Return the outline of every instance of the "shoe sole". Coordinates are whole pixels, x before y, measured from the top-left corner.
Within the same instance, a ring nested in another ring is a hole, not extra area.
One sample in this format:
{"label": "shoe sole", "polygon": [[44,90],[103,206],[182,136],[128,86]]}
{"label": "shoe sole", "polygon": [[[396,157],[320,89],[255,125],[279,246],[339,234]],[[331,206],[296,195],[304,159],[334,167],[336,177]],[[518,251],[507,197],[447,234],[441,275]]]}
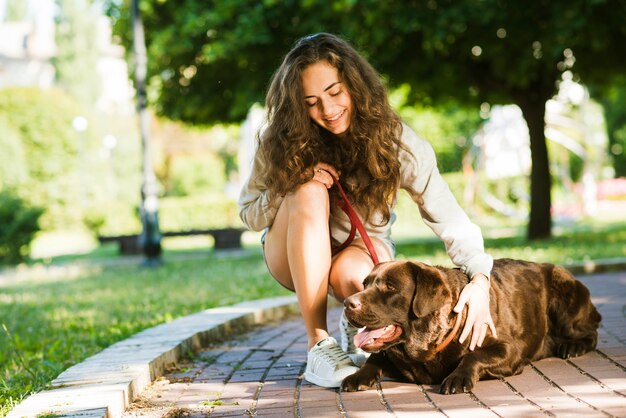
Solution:
{"label": "shoe sole", "polygon": [[305,372],[304,375],[304,379],[309,382],[316,385],[321,387],[332,388],[336,388],[340,387],[342,381],[336,382],[332,380],[324,379],[314,374]]}
{"label": "shoe sole", "polygon": [[358,371],[358,368],[354,368],[356,369],[351,373],[347,374],[342,378],[338,381],[330,379],[325,379],[313,373],[305,371],[304,375],[304,379],[309,382],[316,385],[321,387],[332,388],[336,388],[340,387],[343,380],[346,377]]}

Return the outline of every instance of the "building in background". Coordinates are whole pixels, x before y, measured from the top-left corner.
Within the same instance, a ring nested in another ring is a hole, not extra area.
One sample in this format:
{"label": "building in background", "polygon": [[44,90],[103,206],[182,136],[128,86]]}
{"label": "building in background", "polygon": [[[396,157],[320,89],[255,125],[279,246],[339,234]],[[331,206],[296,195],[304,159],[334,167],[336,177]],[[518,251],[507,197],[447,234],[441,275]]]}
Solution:
{"label": "building in background", "polygon": [[37,2],[37,12],[29,10],[23,20],[17,21],[6,21],[8,17],[6,11],[8,5],[7,0],[0,0],[0,62],[0,88],[12,86],[38,86],[44,88],[51,87],[54,83],[54,68],[50,61],[56,51],[54,39],[55,34],[53,13],[54,9],[54,0],[41,0]]}
{"label": "building in background", "polygon": [[[16,21],[7,16],[8,0],[0,0],[0,88],[16,86],[25,86],[49,88],[55,85],[55,71],[52,61],[57,52],[55,37],[56,28],[55,17],[57,10],[54,0],[28,0],[24,16]],[[96,47],[99,53],[96,69],[100,85],[100,95],[96,102],[97,110],[106,112],[131,114],[134,110],[133,100],[134,92],[128,73],[123,47],[113,44],[110,22],[103,14],[98,18]]]}

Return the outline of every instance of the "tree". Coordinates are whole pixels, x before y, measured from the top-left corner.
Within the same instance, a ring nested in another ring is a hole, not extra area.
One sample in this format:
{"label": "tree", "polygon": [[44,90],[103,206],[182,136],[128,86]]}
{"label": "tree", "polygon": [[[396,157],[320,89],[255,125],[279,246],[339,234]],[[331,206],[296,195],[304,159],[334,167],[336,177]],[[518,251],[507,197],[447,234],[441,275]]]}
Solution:
{"label": "tree", "polygon": [[78,100],[81,104],[87,108],[93,107],[100,93],[99,80],[97,65],[99,55],[97,33],[98,16],[92,6],[92,0],[57,0],[59,8],[56,36],[57,52],[53,60],[59,85]]}
{"label": "tree", "polygon": [[606,93],[602,95],[602,104],[605,109],[605,115],[610,143],[610,148],[613,159],[613,165],[616,177],[626,177],[626,80],[622,80],[622,83],[612,86]]}
{"label": "tree", "polygon": [[[574,71],[583,83],[605,87],[626,68],[626,55],[619,53],[626,38],[626,8],[621,0],[527,0],[443,0],[382,2],[373,0],[312,0],[300,2],[267,0],[263,2],[242,0],[216,1],[185,0],[177,2],[143,2],[150,58],[150,72],[156,93],[155,106],[162,115],[195,123],[241,120],[252,103],[261,101],[270,76],[296,38],[317,31],[335,32],[351,40],[387,78],[390,86],[408,85],[412,88],[409,97],[413,102],[516,103],[522,110],[530,131],[533,166],[531,176],[531,204],[528,237],[533,239],[550,237],[551,232],[551,178],[544,129],[545,103],[555,92],[563,71]],[[113,4],[110,10],[113,17],[118,13],[118,34],[128,33],[128,24]]]}
{"label": "tree", "polygon": [[7,0],[6,3],[5,15],[5,19],[7,22],[14,21],[20,21],[24,19],[27,14],[28,3],[22,0]]}

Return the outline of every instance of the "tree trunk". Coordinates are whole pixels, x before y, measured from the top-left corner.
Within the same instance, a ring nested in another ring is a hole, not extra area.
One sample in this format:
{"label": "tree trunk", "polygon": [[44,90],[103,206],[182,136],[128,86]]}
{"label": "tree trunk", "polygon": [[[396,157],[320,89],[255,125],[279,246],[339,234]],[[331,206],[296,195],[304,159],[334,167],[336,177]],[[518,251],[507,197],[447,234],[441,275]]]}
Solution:
{"label": "tree trunk", "polygon": [[548,95],[539,94],[535,93],[525,97],[518,102],[528,126],[530,137],[530,143],[532,163],[530,189],[531,200],[530,205],[530,217],[527,232],[527,238],[531,240],[551,238],[551,178],[545,134],[545,115],[546,103]]}

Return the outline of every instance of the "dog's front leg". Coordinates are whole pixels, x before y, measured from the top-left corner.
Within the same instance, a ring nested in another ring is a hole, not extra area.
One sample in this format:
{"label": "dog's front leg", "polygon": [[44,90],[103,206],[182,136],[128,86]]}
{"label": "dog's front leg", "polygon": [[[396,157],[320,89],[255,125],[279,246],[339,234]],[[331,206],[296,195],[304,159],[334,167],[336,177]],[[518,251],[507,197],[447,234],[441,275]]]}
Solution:
{"label": "dog's front leg", "polygon": [[478,380],[482,377],[487,376],[498,377],[516,374],[520,371],[523,366],[520,353],[512,345],[501,342],[499,342],[486,347],[484,346],[464,355],[456,369],[441,382],[440,393],[445,394],[453,394],[471,391]]}
{"label": "dog's front leg", "polygon": [[366,390],[372,387],[377,380],[385,376],[391,376],[396,369],[394,365],[385,354],[381,352],[382,353],[373,353],[367,360],[360,370],[344,379],[341,386],[342,390],[349,392]]}

